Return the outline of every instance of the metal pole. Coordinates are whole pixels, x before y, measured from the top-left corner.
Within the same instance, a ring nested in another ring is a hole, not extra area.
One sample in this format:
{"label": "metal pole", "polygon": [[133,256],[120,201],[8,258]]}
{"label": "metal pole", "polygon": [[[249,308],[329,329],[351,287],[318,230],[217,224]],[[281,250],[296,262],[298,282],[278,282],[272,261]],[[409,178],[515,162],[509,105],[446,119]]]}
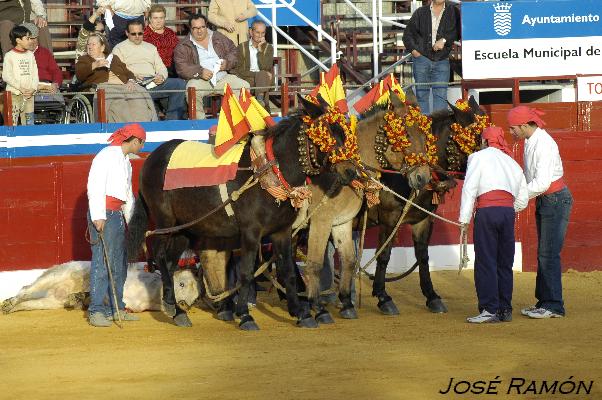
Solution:
{"label": "metal pole", "polygon": [[6,90],[4,93],[4,125],[7,126],[14,126],[13,120],[12,105],[12,94],[10,91]]}
{"label": "metal pole", "polygon": [[194,87],[189,87],[188,89],[187,87],[188,101],[188,108],[189,120],[195,120],[196,118],[196,111],[197,107],[196,100],[196,88]]}
{"label": "metal pole", "polygon": [[377,46],[378,42],[377,12],[376,7],[377,9],[377,0],[372,0],[372,23],[373,45],[373,77],[376,77],[378,74],[378,54],[379,54]]}
{"label": "metal pole", "polygon": [[108,271],[109,281],[110,281],[113,297],[114,304],[116,311],[119,323],[116,324],[122,329],[122,321],[117,299],[115,287],[115,283],[113,277],[112,271],[104,239],[104,231],[100,231],[99,235],[103,249],[103,253],[106,267]]}
{"label": "metal pole", "polygon": [[106,93],[104,89],[98,89],[97,93],[98,121],[98,122],[102,123],[106,123],[107,121],[106,110]]}

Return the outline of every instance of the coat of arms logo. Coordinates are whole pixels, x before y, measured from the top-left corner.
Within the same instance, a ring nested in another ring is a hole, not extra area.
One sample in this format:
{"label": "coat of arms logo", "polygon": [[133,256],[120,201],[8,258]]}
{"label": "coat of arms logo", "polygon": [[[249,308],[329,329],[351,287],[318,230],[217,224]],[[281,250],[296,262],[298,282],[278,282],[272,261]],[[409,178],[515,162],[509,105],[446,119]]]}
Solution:
{"label": "coat of arms logo", "polygon": [[494,30],[497,34],[501,36],[505,36],[509,34],[511,30],[511,10],[512,5],[508,3],[498,3],[493,5],[495,11],[493,24]]}

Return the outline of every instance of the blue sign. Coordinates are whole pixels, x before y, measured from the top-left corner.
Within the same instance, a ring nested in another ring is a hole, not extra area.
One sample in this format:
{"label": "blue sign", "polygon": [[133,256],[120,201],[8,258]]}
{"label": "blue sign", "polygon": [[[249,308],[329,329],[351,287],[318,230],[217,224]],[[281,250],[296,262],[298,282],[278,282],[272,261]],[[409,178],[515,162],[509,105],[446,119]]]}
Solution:
{"label": "blue sign", "polygon": [[517,77],[558,76],[572,76],[580,74],[599,74],[602,57],[602,0],[535,0],[507,1],[469,2],[462,3],[462,55],[463,75],[464,79],[483,79]]}
{"label": "blue sign", "polygon": [[557,0],[535,1],[515,1],[477,2],[463,2],[461,7],[462,15],[462,40],[469,40],[549,38],[580,37],[600,36],[602,29],[602,0]]}
{"label": "blue sign", "polygon": [[321,17],[320,0],[253,0],[259,12],[271,20],[272,10],[272,2],[277,11],[276,22],[277,26],[307,26],[308,24],[287,8],[283,3],[291,6],[301,14],[318,26],[321,24]]}

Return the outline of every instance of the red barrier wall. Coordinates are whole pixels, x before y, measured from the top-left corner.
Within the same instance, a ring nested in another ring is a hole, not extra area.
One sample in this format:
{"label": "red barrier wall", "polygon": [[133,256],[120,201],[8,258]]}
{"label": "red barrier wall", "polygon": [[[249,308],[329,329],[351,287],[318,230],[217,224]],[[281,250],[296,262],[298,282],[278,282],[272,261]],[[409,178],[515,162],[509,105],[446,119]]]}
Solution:
{"label": "red barrier wall", "polygon": [[[72,260],[90,259],[90,251],[85,239],[87,199],[85,190],[90,161],[85,161],[71,162],[55,162],[48,165],[24,166],[0,168],[0,185],[3,189],[0,202],[0,270],[28,269],[47,266]],[[559,145],[564,164],[566,180],[573,194],[575,201],[563,254],[564,267],[584,271],[602,269],[602,239],[599,234],[602,230],[602,208],[599,204],[602,193],[599,183],[602,179],[602,172],[599,167],[602,156],[602,132],[569,132],[552,133]],[[517,236],[523,247],[523,270],[532,271],[536,269],[536,237],[533,201],[527,209],[518,215]],[[431,245],[458,243],[458,228],[436,220]],[[451,220],[456,220],[459,212],[461,185],[446,196],[446,203],[439,207],[439,214]],[[402,227],[397,245],[411,246],[410,227]],[[138,172],[143,160],[133,161],[135,191]],[[375,236],[366,241],[368,246],[375,247]],[[522,145],[516,148],[518,159],[522,153]],[[503,111],[493,110],[493,115],[504,115]]]}

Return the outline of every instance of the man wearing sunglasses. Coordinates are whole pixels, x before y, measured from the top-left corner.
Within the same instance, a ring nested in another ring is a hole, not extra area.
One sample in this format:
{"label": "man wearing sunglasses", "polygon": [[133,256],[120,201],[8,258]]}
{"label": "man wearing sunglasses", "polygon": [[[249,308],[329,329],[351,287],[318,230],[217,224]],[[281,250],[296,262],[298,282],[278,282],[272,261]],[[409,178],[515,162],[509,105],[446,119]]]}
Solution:
{"label": "man wearing sunglasses", "polygon": [[[126,33],[128,39],[120,43],[114,48],[113,53],[126,64],[127,68],[134,73],[137,81],[147,88],[154,100],[167,99],[166,116],[166,120],[178,120],[183,119],[186,108],[185,95],[184,91],[186,86],[186,82],[179,78],[169,78],[167,69],[162,60],[155,46],[147,42],[143,41],[143,36],[144,28],[142,23],[137,20],[133,20],[128,23]],[[162,92],[167,91],[178,90],[178,92]]]}

